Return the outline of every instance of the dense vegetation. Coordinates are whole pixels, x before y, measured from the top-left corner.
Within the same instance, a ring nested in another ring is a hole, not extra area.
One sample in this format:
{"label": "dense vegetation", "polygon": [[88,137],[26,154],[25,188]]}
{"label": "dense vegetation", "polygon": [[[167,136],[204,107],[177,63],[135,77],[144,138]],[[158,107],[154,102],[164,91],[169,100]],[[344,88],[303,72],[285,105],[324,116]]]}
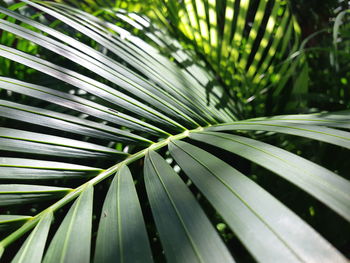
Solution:
{"label": "dense vegetation", "polygon": [[350,29],[348,5],[345,1],[326,1],[322,7],[315,1],[252,0],[140,1],[4,1],[0,1],[0,228],[1,262],[304,262],[347,262],[350,255],[350,184],[349,180],[350,118]]}

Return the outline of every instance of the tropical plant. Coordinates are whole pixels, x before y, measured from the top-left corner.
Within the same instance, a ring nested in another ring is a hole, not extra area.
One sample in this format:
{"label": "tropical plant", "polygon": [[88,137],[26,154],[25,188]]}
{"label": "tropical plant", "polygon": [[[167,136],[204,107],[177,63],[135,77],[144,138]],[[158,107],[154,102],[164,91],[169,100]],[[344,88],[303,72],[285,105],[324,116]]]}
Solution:
{"label": "tropical plant", "polygon": [[[336,213],[331,215],[350,221],[350,182],[334,172],[304,158],[286,146],[293,136],[303,137],[295,145],[310,139],[350,150],[350,112],[278,115],[296,105],[293,94],[303,95],[308,91],[302,80],[305,74],[304,58],[289,56],[299,50],[299,27],[284,1],[164,1],[155,6],[153,20],[142,15],[109,9],[98,13],[105,20],[63,4],[51,2],[27,0],[7,8],[0,8],[1,54],[0,146],[2,153],[0,165],[0,205],[3,212],[0,219],[2,261],[22,262],[164,262],[227,262],[256,260],[262,262],[347,262],[347,258],[298,215],[271,193],[275,184],[297,186],[291,190],[300,195],[306,193]],[[261,117],[266,112],[278,114],[271,117]],[[293,73],[302,68],[300,75]],[[262,182],[268,177],[268,185]]]}

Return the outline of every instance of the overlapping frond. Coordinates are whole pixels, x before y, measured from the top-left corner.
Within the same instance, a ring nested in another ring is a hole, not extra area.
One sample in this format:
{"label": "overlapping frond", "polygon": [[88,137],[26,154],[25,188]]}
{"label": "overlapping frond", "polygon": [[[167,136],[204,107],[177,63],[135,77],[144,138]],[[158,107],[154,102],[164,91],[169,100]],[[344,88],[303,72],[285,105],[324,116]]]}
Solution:
{"label": "overlapping frond", "polygon": [[[250,102],[269,92],[274,91],[274,96],[278,96],[282,91],[286,83],[295,72],[298,62],[290,64],[289,56],[299,49],[300,28],[288,5],[287,1],[273,0],[264,0],[260,1],[250,0],[236,0],[221,1],[209,0],[181,1],[163,0],[155,12],[171,30],[178,34],[185,36],[190,44],[196,48],[197,52],[201,53],[220,78],[228,85],[233,94],[245,102]],[[166,22],[170,20],[170,25]]]}

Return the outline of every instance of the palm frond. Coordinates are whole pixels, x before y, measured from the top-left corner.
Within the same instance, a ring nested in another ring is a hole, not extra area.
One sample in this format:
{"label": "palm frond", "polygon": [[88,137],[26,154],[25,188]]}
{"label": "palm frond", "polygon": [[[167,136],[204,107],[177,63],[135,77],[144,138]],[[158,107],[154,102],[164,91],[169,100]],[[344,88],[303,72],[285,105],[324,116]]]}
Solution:
{"label": "palm frond", "polygon": [[[275,96],[279,95],[299,64],[299,59],[294,63],[286,63],[290,56],[298,50],[300,38],[300,28],[287,3],[283,1],[252,1],[248,0],[236,1],[212,1],[204,0],[179,2],[168,0],[163,0],[155,12],[169,29],[177,34],[184,35],[187,39],[215,70],[222,80],[226,83],[237,98],[243,98],[246,103],[266,95],[268,89],[277,90]],[[170,19],[170,23],[164,22]]]}
{"label": "palm frond", "polygon": [[[260,79],[263,74],[284,74],[292,69],[287,65],[276,71],[276,65],[287,56],[287,46],[293,38],[292,51],[298,44],[298,28],[288,8],[279,1],[259,1],[255,7],[251,1],[227,1],[226,5],[213,1],[166,1],[168,16],[206,58],[214,70],[208,69],[195,53],[185,48],[159,25],[152,25],[147,17],[109,10],[111,21],[105,21],[63,4],[27,0],[21,6],[29,10],[40,10],[40,15],[30,17],[18,11],[1,8],[0,29],[36,47],[37,53],[1,42],[0,53],[2,57],[34,69],[36,80],[18,80],[6,74],[0,78],[1,109],[0,148],[3,152],[0,163],[0,204],[10,215],[0,215],[0,229],[8,231],[0,243],[3,258],[19,262],[96,262],[147,262],[162,261],[153,254],[164,255],[168,262],[234,262],[237,256],[213,225],[208,206],[225,223],[256,261],[327,262],[347,262],[346,258],[328,241],[293,211],[244,173],[233,167],[238,164],[219,158],[224,153],[231,158],[237,155],[270,171],[305,192],[319,200],[346,220],[350,222],[350,182],[343,177],[317,164],[263,140],[281,135],[302,137],[350,149],[350,112],[286,115],[249,119],[242,119],[246,114],[242,101],[236,100],[214,76],[217,71],[228,85],[243,76],[255,85],[253,90],[241,83],[238,90],[250,95],[268,85],[269,79]],[[23,206],[39,203],[39,211],[33,214],[18,213]],[[252,14],[255,19],[247,34],[247,17]],[[11,251],[13,242],[18,244],[19,251]],[[152,240],[160,238],[159,248]],[[262,20],[266,26],[259,32]]]}

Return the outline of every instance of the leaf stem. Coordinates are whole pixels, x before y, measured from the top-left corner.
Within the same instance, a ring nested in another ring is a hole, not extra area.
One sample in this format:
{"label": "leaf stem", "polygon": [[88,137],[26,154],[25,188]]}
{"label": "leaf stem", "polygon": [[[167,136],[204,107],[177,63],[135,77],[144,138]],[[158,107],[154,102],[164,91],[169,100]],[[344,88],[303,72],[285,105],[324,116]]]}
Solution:
{"label": "leaf stem", "polygon": [[185,138],[189,136],[190,132],[194,132],[199,129],[203,129],[201,127],[194,130],[187,130],[181,134],[173,135],[159,142],[151,144],[150,146],[138,152],[131,155],[127,158],[106,170],[105,170],[95,177],[75,189],[73,189],[66,195],[61,199],[38,214],[32,218],[26,223],[18,229],[5,238],[0,242],[0,258],[5,248],[12,243],[36,226],[45,215],[51,212],[53,213],[62,207],[76,198],[89,186],[93,186],[97,184],[110,176],[118,171],[123,165],[127,165],[135,161],[144,157],[149,149],[156,150],[168,145],[171,140],[177,140]]}

